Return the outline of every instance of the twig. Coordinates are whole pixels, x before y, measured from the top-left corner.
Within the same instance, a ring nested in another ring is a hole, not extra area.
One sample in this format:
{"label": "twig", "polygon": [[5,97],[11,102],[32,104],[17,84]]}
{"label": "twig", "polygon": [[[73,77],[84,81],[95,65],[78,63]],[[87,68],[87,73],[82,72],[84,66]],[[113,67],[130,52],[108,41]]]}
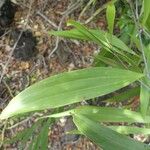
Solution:
{"label": "twig", "polygon": [[[12,49],[10,53],[7,61],[5,65],[2,73],[0,77],[0,84],[2,80],[2,79],[6,72],[6,68],[7,68],[11,61],[11,58],[16,47],[23,33],[23,30],[22,30],[19,35],[17,40]],[[28,23],[30,15],[32,8],[32,6],[33,0],[31,0],[30,5],[30,6],[26,19],[27,20],[25,24],[24,25],[24,29],[25,29]]]}
{"label": "twig", "polygon": [[35,117],[39,116],[37,117],[41,116],[40,117],[44,114],[35,112],[33,115],[15,124],[9,127],[6,128],[9,130],[18,126],[28,121],[34,117]]}
{"label": "twig", "polygon": [[14,96],[12,93],[12,92],[10,88],[7,83],[3,80],[2,81],[6,87],[8,91],[9,92],[11,97],[13,98]]}
{"label": "twig", "polygon": [[113,0],[111,1],[110,1],[105,4],[97,10],[95,12],[90,18],[85,21],[85,24],[87,24],[91,21],[102,11],[109,5],[107,4],[114,3],[118,0]]}
{"label": "twig", "polygon": [[87,4],[83,9],[79,15],[78,19],[79,21],[85,12],[90,6],[93,2],[93,0],[90,0]]}
{"label": "twig", "polygon": [[39,11],[37,11],[36,14],[40,16],[45,20],[52,26],[56,29],[58,29],[58,27],[55,23],[50,20],[43,14]]}
{"label": "twig", "polygon": [[9,130],[18,126],[30,120],[33,116],[32,116],[30,117],[29,117],[13,125],[9,127],[6,128],[9,129]]}
{"label": "twig", "polygon": [[16,47],[22,35],[23,31],[19,34],[19,36],[11,51],[10,53],[7,61],[3,68],[3,70],[0,77],[0,84],[2,80],[4,75],[5,75],[6,71],[6,69],[11,61],[11,58]]}
{"label": "twig", "polygon": [[6,31],[1,37],[0,35],[0,39],[1,38],[8,34],[11,30]]}
{"label": "twig", "polygon": [[43,1],[44,5],[43,7],[42,5],[41,11],[43,12],[48,4],[48,1],[50,0],[45,0]]}
{"label": "twig", "polygon": [[[63,17],[61,19],[60,23],[59,23],[57,31],[60,31],[62,27],[62,24],[64,20],[66,17],[67,16],[75,10],[80,6],[80,1],[77,1],[77,2],[71,5],[66,11],[62,13],[63,15]],[[58,48],[59,44],[59,42],[60,38],[57,36],[55,45],[54,49],[50,52],[49,57],[49,59]]]}
{"label": "twig", "polygon": [[[49,19],[48,17],[43,14],[39,11],[36,11],[34,12],[45,20],[52,26],[56,29],[59,27],[55,24],[55,23],[50,20]],[[26,5],[22,3],[23,6],[29,9],[30,8]]]}

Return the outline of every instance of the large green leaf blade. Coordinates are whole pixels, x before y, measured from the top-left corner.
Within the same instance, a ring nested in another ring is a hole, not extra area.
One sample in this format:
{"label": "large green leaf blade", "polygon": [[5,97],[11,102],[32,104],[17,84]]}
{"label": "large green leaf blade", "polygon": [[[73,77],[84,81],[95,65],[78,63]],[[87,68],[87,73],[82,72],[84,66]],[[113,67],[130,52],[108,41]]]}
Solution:
{"label": "large green leaf blade", "polygon": [[88,106],[82,106],[74,110],[74,113],[77,114],[85,116],[92,119],[93,120],[101,122],[123,122],[132,123],[136,122],[145,123],[150,123],[150,117],[146,115],[144,119],[143,117],[140,113],[133,111],[128,110],[126,109],[122,109],[110,107],[104,107]]}
{"label": "large green leaf blade", "polygon": [[101,67],[97,67],[95,68],[91,68],[73,71],[64,73],[50,77],[35,84],[26,89],[11,100],[7,107],[5,108],[0,116],[0,119],[4,119],[20,114],[33,111],[42,110],[49,108],[55,108],[82,101],[83,100],[87,100],[91,98],[107,94],[114,91],[118,89],[126,86],[140,78],[144,75],[139,73],[129,71],[127,70],[109,68]]}
{"label": "large green leaf blade", "polygon": [[150,148],[148,145],[140,143],[140,142],[135,141],[132,139],[118,133],[108,128],[97,123],[86,117],[81,115],[76,115],[76,114],[73,116],[74,120],[74,121],[79,131],[90,139],[94,142],[100,147],[104,150],[149,150]]}

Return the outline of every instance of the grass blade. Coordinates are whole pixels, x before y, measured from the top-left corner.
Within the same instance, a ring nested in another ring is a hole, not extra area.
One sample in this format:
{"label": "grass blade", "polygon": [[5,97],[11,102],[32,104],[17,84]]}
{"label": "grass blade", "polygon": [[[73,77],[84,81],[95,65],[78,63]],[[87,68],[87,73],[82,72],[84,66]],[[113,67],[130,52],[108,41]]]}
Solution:
{"label": "grass blade", "polygon": [[104,150],[149,150],[150,148],[148,145],[135,141],[132,139],[118,133],[112,130],[97,123],[86,117],[81,115],[76,115],[75,113],[74,117],[73,115],[74,121],[79,131],[93,141],[101,148]]}
{"label": "grass blade", "polygon": [[33,141],[33,143],[31,143],[30,148],[30,150],[38,150],[42,149],[43,150],[47,150],[48,146],[48,134],[49,128],[52,123],[52,119],[51,118],[49,119],[48,120],[43,122],[42,126],[42,130],[41,128],[39,135],[36,137],[35,138]]}
{"label": "grass blade", "polygon": [[124,51],[129,53],[132,54],[136,55],[125,43],[115,36],[106,32],[103,31],[99,29],[100,30],[89,29],[79,23],[72,20],[68,22],[70,23],[69,24],[75,27],[76,29],[69,30],[63,31],[50,31],[49,34],[57,36],[61,36],[62,37],[75,39],[82,40],[87,40],[92,41],[100,45],[103,45],[109,48],[113,48],[114,46],[114,49],[117,48]]}
{"label": "grass blade", "polygon": [[126,109],[122,109],[110,107],[104,107],[88,106],[82,106],[74,110],[74,113],[77,114],[85,116],[87,116],[87,117],[92,119],[93,120],[101,122],[123,122],[132,123],[136,122],[145,123],[150,123],[150,117],[148,116],[147,115],[144,119],[143,117],[140,113],[133,111],[128,110]]}
{"label": "grass blade", "polygon": [[108,127],[117,132],[123,134],[139,134],[150,135],[150,128],[141,128],[137,127],[123,126],[108,126]]}
{"label": "grass blade", "polygon": [[107,94],[114,91],[126,86],[140,78],[143,77],[143,74],[138,73],[126,70],[110,68],[100,67],[94,67],[96,68],[91,68],[78,70],[64,73],[50,77],[35,84],[26,89],[11,100],[7,107],[3,110],[0,116],[0,119],[4,119],[27,112],[42,110],[50,108],[55,108],[79,102],[83,100],[87,100],[91,98]]}
{"label": "grass blade", "polygon": [[111,3],[107,6],[106,11],[106,17],[108,25],[109,33],[112,34],[113,34],[114,24],[116,11],[115,6],[113,3]]}
{"label": "grass blade", "polygon": [[[146,89],[148,88],[143,85],[141,85],[140,100],[140,109],[143,116],[144,118],[147,114],[148,116],[149,103],[150,105],[149,101],[150,103],[150,93],[149,89]],[[147,78],[147,82],[148,84],[148,80]]]}
{"label": "grass blade", "polygon": [[117,94],[109,99],[107,99],[107,101],[112,102],[122,102],[130,99],[136,96],[139,96],[140,94],[140,87],[135,87],[133,88],[127,89],[127,90],[121,93]]}

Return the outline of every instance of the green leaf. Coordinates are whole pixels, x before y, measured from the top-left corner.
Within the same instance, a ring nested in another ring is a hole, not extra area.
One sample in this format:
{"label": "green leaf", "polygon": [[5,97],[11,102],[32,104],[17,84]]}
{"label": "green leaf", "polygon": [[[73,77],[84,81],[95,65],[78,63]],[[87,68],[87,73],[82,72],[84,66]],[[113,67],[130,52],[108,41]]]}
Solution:
{"label": "green leaf", "polygon": [[150,123],[150,117],[148,116],[147,115],[144,119],[143,117],[140,113],[133,111],[128,110],[126,109],[122,109],[110,107],[104,107],[88,106],[82,106],[74,110],[74,113],[77,114],[85,116],[93,120],[101,122],[125,122],[132,123],[136,122],[145,123]]}
{"label": "green leaf", "polygon": [[79,102],[83,100],[87,100],[98,96],[104,95],[119,89],[126,86],[144,76],[142,74],[125,70],[109,68],[101,67],[97,67],[95,68],[91,68],[73,71],[59,74],[52,77],[50,77],[39,82],[33,85],[26,89],[11,100],[7,107],[3,110],[0,116],[0,119],[4,119],[17,115],[28,112],[47,109],[50,108],[55,108],[75,103]]}
{"label": "green leaf", "polygon": [[46,115],[46,116],[40,118],[40,119],[47,118],[58,118],[67,116],[71,116],[72,111],[74,111],[74,109],[66,111],[62,112],[56,113],[50,115]]}
{"label": "green leaf", "polygon": [[150,13],[146,22],[146,25],[145,25],[148,31],[150,31]]}
{"label": "green leaf", "polygon": [[68,134],[75,134],[82,135],[82,133],[78,130],[72,130],[65,133]]}
{"label": "green leaf", "polygon": [[111,3],[107,6],[106,11],[106,17],[108,25],[108,27],[110,34],[113,34],[114,24],[115,16],[116,12],[115,5],[112,3]]}
{"label": "green leaf", "polygon": [[128,89],[121,93],[117,94],[114,96],[108,99],[107,100],[107,101],[112,102],[120,102],[131,99],[132,98],[135,96],[139,96],[140,92],[140,88],[138,87],[134,87],[129,89]]}
{"label": "green leaf", "polygon": [[78,29],[78,31],[84,35],[84,36],[89,37],[87,38],[94,42],[100,45],[102,44],[103,45],[109,48],[110,47],[108,43],[109,42],[106,42],[94,34],[83,25],[82,25],[78,22],[71,20],[69,20],[67,24],[73,26]]}
{"label": "green leaf", "polygon": [[145,0],[143,1],[144,11],[143,20],[143,24],[145,24],[150,14],[150,10],[149,5],[150,7],[150,1],[149,0]]}
{"label": "green leaf", "polygon": [[98,53],[99,54],[95,56],[94,60],[93,65],[97,67],[111,66],[117,68],[126,68],[124,69],[129,68],[127,69],[133,71],[137,72],[141,72],[141,70],[138,65],[139,59],[140,58],[136,58],[138,57],[134,55],[134,56],[130,54],[129,55],[125,54],[127,55],[118,54],[120,53],[117,51],[118,53],[117,53],[113,51],[114,52],[109,52],[109,51],[103,48],[100,49],[102,50]]}
{"label": "green leaf", "polygon": [[90,139],[94,142],[101,148],[104,150],[149,150],[150,148],[148,145],[135,141],[132,139],[118,133],[106,127],[99,124],[100,123],[95,122],[90,119],[86,117],[81,115],[76,115],[76,113],[73,117],[75,123],[79,131]]}
{"label": "green leaf", "polygon": [[[133,134],[137,134],[150,135],[150,128],[145,128],[130,126],[106,126],[109,128],[121,134],[127,134],[125,135]],[[77,134],[82,135],[82,133],[78,130],[73,130],[66,133],[69,134]]]}
{"label": "green leaf", "polygon": [[33,125],[29,128],[26,129],[22,131],[17,133],[15,136],[11,137],[11,139],[6,140],[5,143],[8,144],[14,143],[17,142],[21,142],[21,146],[23,149],[25,145],[28,140],[32,137],[33,133],[34,131],[35,133],[35,129],[40,125],[43,120],[40,120],[38,121]]}
{"label": "green leaf", "polygon": [[112,58],[113,59],[99,55],[100,56],[96,57],[98,63],[98,61],[102,62],[107,65],[110,66],[117,68],[122,68],[123,69],[124,68],[121,63],[118,62]]}
{"label": "green leaf", "polygon": [[[150,89],[149,91],[150,83],[150,79],[149,81],[150,75],[150,44],[146,47],[144,47],[145,54],[146,56],[147,69],[147,71],[145,66],[145,70],[144,70],[147,77],[146,77],[141,81],[145,84],[143,86],[143,84],[141,85],[140,100],[140,109],[143,116],[148,115],[149,108],[150,104]],[[144,86],[147,85],[147,87]]]}
{"label": "green leaf", "polygon": [[67,30],[65,31],[53,31],[49,32],[49,34],[57,36],[59,36],[67,38],[82,40],[85,40],[92,41],[100,45],[100,46],[103,45],[109,48],[113,48],[111,47],[117,48],[126,52],[133,54],[135,54],[125,43],[115,36],[106,32],[103,31],[99,29],[99,30],[88,29],[84,26],[77,22],[71,20],[70,22],[69,20],[69,24],[72,25],[78,29]]}
{"label": "green leaf", "polygon": [[[146,87],[143,85],[141,85],[140,100],[140,110],[144,118],[147,114],[148,115],[149,106],[150,102],[150,90]],[[150,79],[146,79],[146,77],[144,81],[143,79],[144,84],[147,85],[147,84],[149,80]],[[144,82],[145,81],[147,80],[147,82]]]}
{"label": "green leaf", "polygon": [[113,130],[114,130],[119,133],[124,134],[139,134],[150,135],[150,128],[141,128],[137,127],[123,126],[107,126],[110,128]]}
{"label": "green leaf", "polygon": [[32,150],[38,150],[42,149],[43,150],[47,150],[48,146],[48,134],[49,128],[52,124],[52,119],[51,118],[49,119],[48,120],[43,122],[42,127],[38,136],[36,137],[35,138],[31,144],[29,149]]}
{"label": "green leaf", "polygon": [[99,12],[101,12],[105,9],[106,9],[109,4],[111,3],[112,4],[117,2],[117,0],[113,0],[109,1],[104,4],[100,7],[93,13],[91,17],[86,20],[85,23],[86,24],[90,22],[92,20],[99,14],[101,13]]}
{"label": "green leaf", "polygon": [[150,77],[150,43],[148,46],[144,47],[144,49],[146,57],[148,69],[148,73]]}

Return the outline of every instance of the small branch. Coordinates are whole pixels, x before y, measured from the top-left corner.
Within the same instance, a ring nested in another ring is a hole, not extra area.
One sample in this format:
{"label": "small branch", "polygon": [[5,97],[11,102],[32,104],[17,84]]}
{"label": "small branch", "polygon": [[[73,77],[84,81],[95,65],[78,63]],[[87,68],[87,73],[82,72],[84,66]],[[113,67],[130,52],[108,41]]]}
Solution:
{"label": "small branch", "polygon": [[[67,16],[75,10],[80,6],[80,0],[70,6],[68,8],[64,13],[63,11],[63,17],[62,17],[57,29],[57,31],[60,31],[62,27],[62,24],[64,20],[66,17]],[[60,38],[57,36],[55,46],[51,52],[50,53],[48,57],[50,58],[57,49],[58,49],[59,43]]]}
{"label": "small branch", "polygon": [[90,6],[93,2],[93,0],[90,0],[87,4],[83,9],[79,15],[78,20],[81,20],[81,18],[85,12]]}
{"label": "small branch", "polygon": [[39,11],[37,11],[36,14],[40,16],[45,20],[52,26],[56,29],[59,27],[55,24],[55,23],[50,20],[43,14]]}
{"label": "small branch", "polygon": [[85,24],[87,24],[91,21],[102,11],[111,3],[114,3],[118,0],[111,0],[113,1],[108,1],[107,3],[103,5],[98,9],[97,9],[93,15],[88,19],[85,21]]}
{"label": "small branch", "polygon": [[0,77],[0,84],[2,80],[4,75],[5,75],[6,71],[6,70],[8,66],[11,61],[11,58],[16,47],[23,33],[23,31],[21,31],[17,40],[12,49],[10,53],[7,61],[3,68],[3,70]]}
{"label": "small branch", "polygon": [[3,80],[2,82],[3,82],[7,89],[10,94],[10,95],[13,99],[14,95],[12,93],[11,89],[10,88],[7,83]]}
{"label": "small branch", "polygon": [[18,126],[30,120],[33,116],[29,117],[13,125],[9,127],[6,128],[9,130]]}

